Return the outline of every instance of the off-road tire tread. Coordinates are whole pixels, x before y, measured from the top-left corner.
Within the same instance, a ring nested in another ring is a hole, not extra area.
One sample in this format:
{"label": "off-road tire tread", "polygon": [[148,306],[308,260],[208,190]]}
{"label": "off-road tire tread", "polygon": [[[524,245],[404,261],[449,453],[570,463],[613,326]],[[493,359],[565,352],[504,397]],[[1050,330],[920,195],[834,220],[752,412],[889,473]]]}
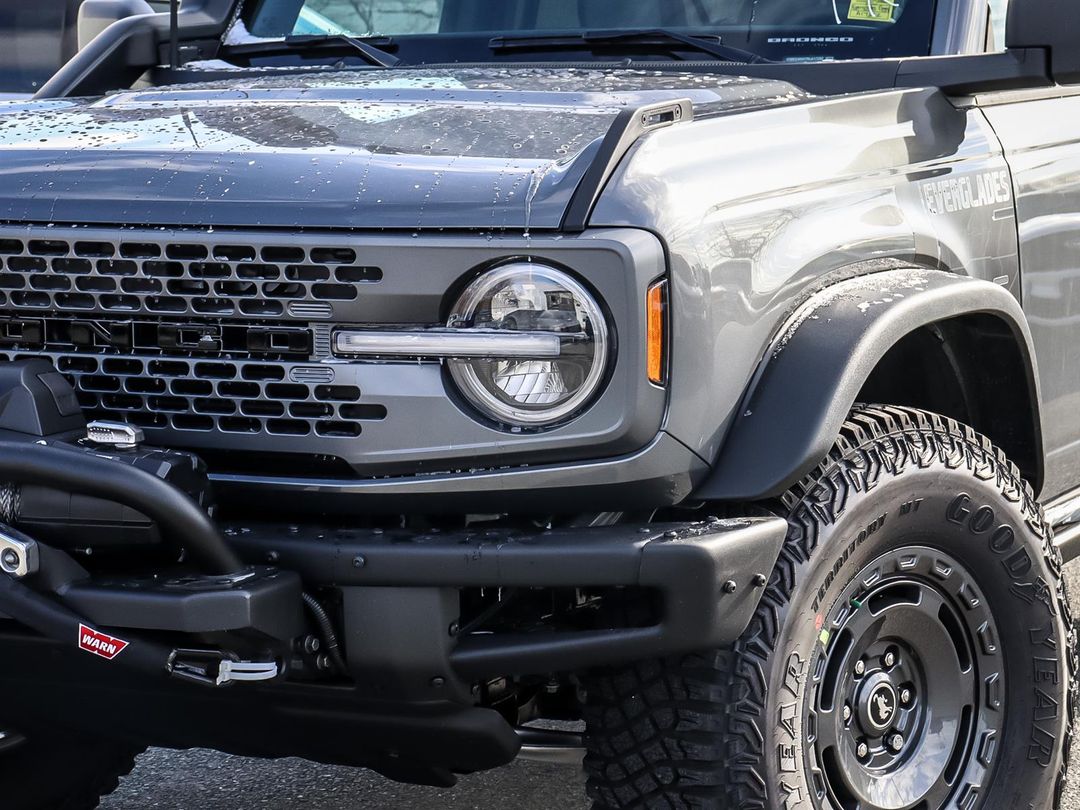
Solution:
{"label": "off-road tire tread", "polygon": [[100,806],[102,799],[114,792],[119,786],[122,779],[130,774],[135,767],[137,755],[143,752],[139,751],[118,753],[112,765],[104,769],[93,783],[58,806],[56,810],[94,810]]}
{"label": "off-road tire tread", "polygon": [[28,741],[0,754],[0,806],[5,810],[96,810],[103,798],[117,789],[121,780],[133,770],[137,757],[144,749],[114,741],[92,738],[75,738],[61,731],[52,729],[38,729],[27,733]]}
{"label": "off-road tire tread", "polygon": [[771,661],[799,570],[817,549],[820,528],[834,522],[850,494],[872,490],[884,476],[894,475],[914,464],[923,469],[935,463],[965,469],[980,480],[994,483],[1004,497],[1019,507],[1032,531],[1041,539],[1045,556],[1056,581],[1057,599],[1068,631],[1066,656],[1070,677],[1065,754],[1056,785],[1055,808],[1060,808],[1077,704],[1077,639],[1062,575],[1062,561],[1039,503],[1016,466],[986,438],[961,422],[913,408],[873,405],[854,408],[827,458],[771,506],[790,522],[788,537],[753,620],[741,639],[729,648],[660,660],[595,673],[586,680],[586,758],[587,788],[597,810],[620,808],[725,808],[755,810],[770,807],[765,774],[767,674],[776,664]]}

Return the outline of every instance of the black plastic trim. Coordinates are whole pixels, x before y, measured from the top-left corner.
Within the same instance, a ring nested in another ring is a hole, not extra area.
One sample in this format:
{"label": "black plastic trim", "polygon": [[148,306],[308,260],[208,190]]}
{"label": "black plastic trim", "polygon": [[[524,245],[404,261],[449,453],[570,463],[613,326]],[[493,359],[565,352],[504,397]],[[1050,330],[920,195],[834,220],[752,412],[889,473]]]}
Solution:
{"label": "black plastic trim", "polygon": [[1080,39],[1080,20],[1074,0],[1014,0],[1009,3],[1006,27],[1006,44],[1009,49],[1020,48],[1043,47],[1048,51],[1049,73],[1054,81],[1063,84],[1080,82],[1080,48],[1076,47]]}
{"label": "black plastic trim", "polygon": [[302,634],[306,627],[302,610],[302,592],[299,577],[293,572],[261,567],[236,577],[178,577],[171,579],[160,577],[97,579],[78,581],[60,587],[57,592],[65,604],[99,625],[106,626],[196,634],[249,630],[258,631],[276,639],[290,640]]}
{"label": "black plastic trim", "polygon": [[[1026,386],[1033,411],[1035,464],[1042,464],[1039,387],[1034,371],[1032,344],[1025,317],[1017,300],[1006,289],[986,281],[934,270],[902,269],[864,275],[834,285],[817,294],[795,312],[775,338],[747,392],[711,475],[692,495],[703,500],[750,501],[778,496],[826,457],[872,369],[901,338],[920,327],[966,314],[991,313],[1008,324],[1021,351],[1028,378],[1015,384]],[[1036,488],[1041,480],[1041,467],[1031,477]]]}
{"label": "black plastic trim", "polygon": [[1050,74],[1048,51],[1041,49],[1029,48],[991,54],[933,57],[905,60],[900,63],[895,82],[895,87],[936,87],[951,95],[967,95],[978,93],[1048,86],[1053,84]]}
{"label": "black plastic trim", "polygon": [[[565,212],[560,228],[564,232],[579,233],[586,230],[591,213],[605,186],[620,161],[643,134],[654,130],[693,120],[693,103],[689,100],[680,98],[674,90],[672,100],[620,111],[601,143],[597,152],[591,159],[587,170],[577,187]],[[650,116],[671,115],[649,124]]]}
{"label": "black plastic trim", "polygon": [[516,673],[539,673],[641,659],[715,647],[736,640],[747,627],[786,536],[787,522],[780,518],[759,517],[702,522],[559,529],[527,536],[503,530],[418,535],[402,531],[358,530],[327,531],[316,528],[249,525],[225,527],[233,547],[250,560],[264,560],[271,554],[281,567],[298,571],[308,583],[350,587],[402,588],[401,599],[410,599],[410,587],[640,587],[658,592],[662,604],[660,620],[653,626],[525,635],[483,634],[466,636],[449,652],[450,663],[462,678],[474,679]]}

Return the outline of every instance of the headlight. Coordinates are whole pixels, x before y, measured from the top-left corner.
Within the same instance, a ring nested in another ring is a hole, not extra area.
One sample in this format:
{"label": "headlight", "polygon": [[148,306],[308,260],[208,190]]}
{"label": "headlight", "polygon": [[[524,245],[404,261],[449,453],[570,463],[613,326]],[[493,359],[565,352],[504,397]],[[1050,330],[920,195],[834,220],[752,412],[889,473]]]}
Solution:
{"label": "headlight", "polygon": [[462,394],[482,412],[499,422],[517,426],[545,426],[564,420],[579,411],[596,394],[604,379],[610,346],[607,323],[595,298],[579,283],[562,271],[533,263],[519,262],[500,267],[479,277],[464,291],[451,312],[449,326],[559,338],[558,356],[493,357],[449,360],[449,369]]}

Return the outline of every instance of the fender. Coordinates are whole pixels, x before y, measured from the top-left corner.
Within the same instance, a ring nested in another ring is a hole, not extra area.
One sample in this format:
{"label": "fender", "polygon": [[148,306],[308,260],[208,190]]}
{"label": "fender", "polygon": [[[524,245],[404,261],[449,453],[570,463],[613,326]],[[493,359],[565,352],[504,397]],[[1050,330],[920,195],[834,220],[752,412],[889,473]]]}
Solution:
{"label": "fender", "polygon": [[1041,462],[1040,396],[1030,333],[1020,303],[1007,291],[994,283],[936,270],[904,268],[860,276],[836,283],[818,293],[796,310],[776,336],[748,387],[739,412],[718,455],[714,469],[692,496],[699,499],[745,501],[777,497],[813,469],[829,452],[862,387],[877,364],[898,341],[916,329],[962,315],[988,313],[1005,322],[1015,338],[1028,375],[1025,384],[1035,419],[1036,458]]}

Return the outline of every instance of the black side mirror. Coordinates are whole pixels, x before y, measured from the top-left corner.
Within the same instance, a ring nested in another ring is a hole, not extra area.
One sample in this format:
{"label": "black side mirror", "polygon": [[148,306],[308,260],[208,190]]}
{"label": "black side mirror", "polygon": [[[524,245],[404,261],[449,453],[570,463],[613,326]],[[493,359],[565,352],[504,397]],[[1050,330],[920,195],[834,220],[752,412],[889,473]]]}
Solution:
{"label": "black side mirror", "polygon": [[1042,48],[1048,52],[1051,77],[1059,84],[1080,83],[1080,11],[1075,0],[1010,0],[1006,28],[1006,47],[1013,50]]}

